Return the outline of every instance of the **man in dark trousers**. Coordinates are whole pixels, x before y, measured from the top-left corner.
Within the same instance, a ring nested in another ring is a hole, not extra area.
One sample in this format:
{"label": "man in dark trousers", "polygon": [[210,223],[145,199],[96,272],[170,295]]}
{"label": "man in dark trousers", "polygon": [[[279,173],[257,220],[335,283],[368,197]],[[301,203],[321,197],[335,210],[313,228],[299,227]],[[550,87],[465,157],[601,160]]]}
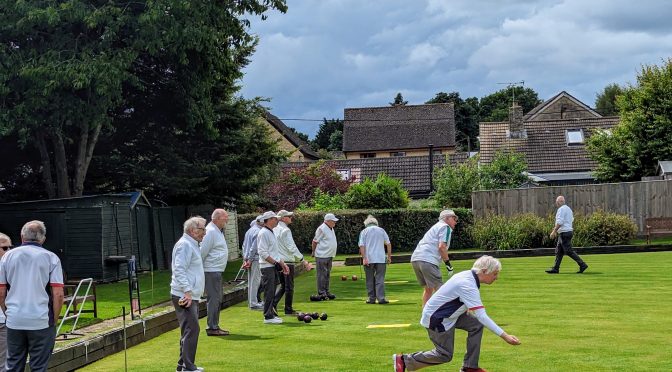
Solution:
{"label": "man in dark trousers", "polygon": [[560,266],[564,255],[571,257],[579,265],[579,269],[577,273],[582,273],[589,267],[573,249],[571,243],[573,235],[573,213],[570,207],[565,204],[565,198],[561,195],[556,198],[556,205],[558,209],[556,213],[555,224],[553,229],[550,234],[551,239],[557,237],[556,252],[554,266],[545,271],[550,274],[555,274],[559,273]]}

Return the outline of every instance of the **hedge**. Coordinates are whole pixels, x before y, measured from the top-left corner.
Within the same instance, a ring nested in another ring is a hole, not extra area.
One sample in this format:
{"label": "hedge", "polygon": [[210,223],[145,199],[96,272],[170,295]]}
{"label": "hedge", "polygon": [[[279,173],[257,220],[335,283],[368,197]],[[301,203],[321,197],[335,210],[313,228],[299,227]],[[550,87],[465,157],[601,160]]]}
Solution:
{"label": "hedge", "polygon": [[[338,254],[349,254],[358,253],[358,242],[359,234],[364,227],[363,222],[369,213],[375,216],[381,227],[385,229],[390,238],[394,252],[409,252],[414,250],[417,244],[429,228],[438,221],[439,209],[412,210],[404,209],[389,209],[387,210],[340,210],[335,213],[339,220],[335,228],[338,242]],[[297,211],[290,227],[295,241],[300,250],[305,253],[310,252],[311,248],[311,242],[317,227],[322,223],[325,212],[303,211]],[[459,219],[451,244],[451,249],[468,248],[473,247],[473,242],[467,231],[473,222],[473,215],[469,209],[458,208],[454,210]],[[257,215],[251,214],[238,214],[238,221],[239,234],[241,247],[245,232],[249,229],[250,222]]]}

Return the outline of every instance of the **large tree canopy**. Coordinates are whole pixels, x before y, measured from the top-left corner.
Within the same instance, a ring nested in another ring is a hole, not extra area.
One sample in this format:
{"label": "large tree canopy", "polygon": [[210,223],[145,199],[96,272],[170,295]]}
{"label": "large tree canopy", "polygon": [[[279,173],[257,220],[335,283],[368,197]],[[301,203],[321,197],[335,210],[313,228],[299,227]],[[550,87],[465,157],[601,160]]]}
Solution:
{"label": "large tree canopy", "polygon": [[614,131],[598,133],[590,138],[587,147],[591,157],[599,163],[596,172],[598,179],[605,181],[623,181],[638,180],[643,176],[655,175],[657,161],[672,160],[672,82],[672,59],[667,59],[662,66],[643,66],[638,75],[636,85],[626,87],[618,98],[617,103],[621,119]]}
{"label": "large tree canopy", "polygon": [[604,116],[611,116],[618,115],[617,97],[623,94],[623,89],[617,84],[609,84],[604,88],[602,92],[597,95],[595,103],[595,107],[597,112]]}
{"label": "large tree canopy", "polygon": [[517,104],[523,108],[523,112],[527,113],[543,101],[538,98],[538,94],[533,89],[521,87],[511,86],[481,98],[479,107],[480,109],[480,122],[496,122],[508,120],[508,113],[514,99]]}
{"label": "large tree canopy", "polygon": [[477,97],[471,97],[463,100],[458,92],[444,93],[446,92],[439,92],[433,98],[426,102],[427,104],[440,103],[453,103],[454,107],[455,122],[456,128],[456,141],[464,151],[477,149],[478,145],[477,141],[477,137],[479,133],[479,102]]}
{"label": "large tree canopy", "polygon": [[[186,147],[203,144],[192,137],[242,144],[261,133],[250,126],[250,119],[239,115],[251,115],[254,111],[234,97],[243,67],[248,63],[257,41],[249,32],[248,15],[262,15],[270,9],[286,11],[285,0],[243,0],[228,2],[166,0],[125,2],[69,0],[65,1],[2,2],[0,10],[0,135],[15,137],[26,151],[39,154],[39,163],[24,161],[21,168],[26,177],[41,174],[48,197],[81,195],[99,137],[124,132],[138,144],[156,137],[163,146]],[[141,164],[150,158],[165,159],[150,148],[138,147],[123,153]],[[213,167],[196,167],[201,173],[190,172],[190,178],[208,177]],[[202,161],[224,155],[216,152],[204,154]],[[161,163],[147,163],[149,172]],[[182,157],[185,166],[196,158]],[[166,173],[171,173],[171,166],[178,163],[167,163]],[[130,143],[118,143],[127,148]],[[140,140],[133,136],[147,136]]]}

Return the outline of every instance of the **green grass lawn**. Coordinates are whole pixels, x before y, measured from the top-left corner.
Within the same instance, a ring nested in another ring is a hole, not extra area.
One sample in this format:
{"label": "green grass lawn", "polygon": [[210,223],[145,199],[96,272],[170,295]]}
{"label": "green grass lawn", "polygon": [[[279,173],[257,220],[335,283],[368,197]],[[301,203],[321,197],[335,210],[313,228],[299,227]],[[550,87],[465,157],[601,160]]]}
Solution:
{"label": "green grass lawn", "polygon": [[[107,319],[118,317],[122,315],[122,306],[126,307],[126,314],[129,314],[130,308],[130,304],[127,279],[117,282],[97,285],[96,290],[96,296],[98,308],[98,317],[94,318],[92,313],[82,313],[78,321],[77,328],[79,329],[88,325],[95,324]],[[144,309],[153,305],[165,302],[170,300],[170,287],[171,273],[168,269],[163,271],[147,272],[140,273],[138,276],[140,289],[140,307]],[[223,278],[225,281],[234,279],[236,274],[241,266],[242,260],[228,262]],[[70,320],[66,322],[61,330],[62,333],[70,330],[74,320]],[[94,308],[91,302],[87,302],[84,306],[85,310]],[[65,313],[68,304],[65,302],[61,314]],[[85,288],[80,289],[82,295]]]}
{"label": "green grass lawn", "polygon": [[[490,316],[508,332],[519,337],[523,345],[510,346],[489,331],[484,331],[480,366],[491,371],[672,371],[670,352],[672,305],[672,252],[651,253],[583,256],[590,267],[584,275],[573,274],[577,268],[573,261],[566,259],[559,275],[548,275],[543,271],[552,264],[553,257],[503,259],[503,270],[497,283],[482,286],[482,297]],[[359,267],[336,267],[332,274],[332,291],[339,297],[335,301],[316,303],[306,301],[315,288],[315,271],[297,278],[296,308],[305,311],[327,311],[329,320],[302,324],[292,317],[285,317],[283,325],[263,325],[261,312],[249,311],[244,303],[222,311],[221,324],[232,332],[230,337],[216,338],[204,336],[205,319],[200,320],[202,329],[196,363],[210,371],[392,371],[391,355],[396,352],[412,352],[432,348],[426,332],[419,324],[421,293],[409,264],[394,264],[387,271],[387,299],[398,301],[387,305],[366,305],[364,281],[340,281],[340,275],[361,275]],[[175,330],[128,350],[129,371],[170,371],[175,367],[179,351],[179,330]],[[124,354],[118,353],[82,369],[86,371],[123,371]],[[464,352],[465,332],[457,330],[455,360],[434,370],[458,371]],[[406,328],[366,329],[369,324],[411,324]],[[456,270],[467,270],[473,261],[454,261]]]}

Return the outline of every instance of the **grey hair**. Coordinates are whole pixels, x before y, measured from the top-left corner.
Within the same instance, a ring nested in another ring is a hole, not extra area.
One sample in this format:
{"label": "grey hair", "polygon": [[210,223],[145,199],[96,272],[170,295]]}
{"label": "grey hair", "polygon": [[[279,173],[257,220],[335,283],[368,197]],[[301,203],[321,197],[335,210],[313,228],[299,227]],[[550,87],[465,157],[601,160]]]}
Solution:
{"label": "grey hair", "polygon": [[214,210],[211,216],[211,220],[215,220],[217,218],[222,215],[228,216],[228,212],[226,210],[219,208]]}
{"label": "grey hair", "polygon": [[11,244],[11,238],[7,235],[3,233],[0,233],[0,240],[6,240],[10,242]]}
{"label": "grey hair", "polygon": [[371,224],[376,224],[374,225],[378,226],[378,222],[376,218],[374,216],[370,215],[368,215],[366,219],[364,221],[364,226],[367,226]]}
{"label": "grey hair", "polygon": [[21,237],[23,241],[32,242],[43,242],[46,238],[46,228],[43,221],[36,220],[28,222],[22,227],[21,232]]}
{"label": "grey hair", "polygon": [[199,224],[201,224],[205,225],[206,221],[206,219],[200,216],[194,216],[185,221],[183,227],[183,232],[186,233],[197,228]]}
{"label": "grey hair", "polygon": [[556,202],[560,203],[561,205],[565,205],[566,202],[564,196],[560,195],[556,198]]}
{"label": "grey hair", "polygon": [[477,271],[477,273],[491,274],[494,272],[501,270],[501,262],[497,259],[491,256],[485,255],[477,259],[474,263],[472,269]]}

